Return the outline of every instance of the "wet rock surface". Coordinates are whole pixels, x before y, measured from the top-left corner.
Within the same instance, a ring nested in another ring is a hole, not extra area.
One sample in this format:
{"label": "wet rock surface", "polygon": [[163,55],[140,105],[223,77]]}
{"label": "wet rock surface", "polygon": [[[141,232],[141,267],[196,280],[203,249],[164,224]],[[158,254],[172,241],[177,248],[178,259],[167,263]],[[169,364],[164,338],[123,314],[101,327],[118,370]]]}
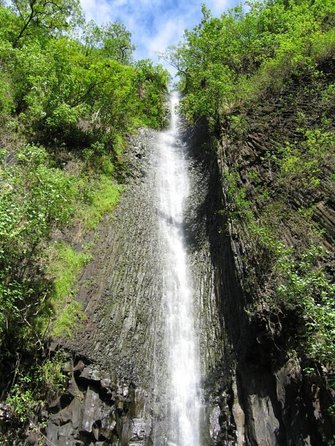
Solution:
{"label": "wet rock surface", "polygon": [[48,422],[46,429],[47,446],[59,445],[63,446],[113,445],[117,446],[131,444],[141,445],[144,433],[148,431],[147,423],[140,412],[142,397],[141,392],[137,391],[134,386],[128,386],[123,383],[113,383],[106,371],[95,364],[86,363],[82,360],[76,361],[70,366],[68,386],[62,396],[49,404]]}
{"label": "wet rock surface", "polygon": [[[165,423],[164,418],[167,402],[163,383],[166,373],[166,350],[164,338],[164,307],[161,302],[162,290],[162,274],[159,248],[155,182],[157,133],[149,130],[141,130],[138,136],[132,140],[126,156],[130,175],[120,202],[112,216],[107,216],[98,231],[93,254],[93,260],[86,268],[81,278],[78,297],[85,305],[86,320],[83,328],[66,347],[78,355],[91,361],[95,366],[91,368],[79,361],[74,366],[75,379],[82,396],[80,406],[78,397],[73,397],[70,404],[58,411],[55,419],[50,418],[49,438],[68,438],[69,444],[80,438],[89,438],[90,444],[97,444],[101,441],[113,441],[112,445],[152,444],[153,435],[164,438]],[[201,364],[207,411],[204,433],[204,444],[212,444],[211,436],[217,438],[218,420],[211,435],[209,427],[209,418],[218,411],[218,402],[211,397],[216,391],[218,377],[221,373],[221,361],[223,354],[223,342],[217,297],[215,291],[215,277],[209,247],[208,233],[213,217],[206,204],[210,179],[210,171],[204,160],[195,157],[190,149],[188,156],[189,170],[192,191],[187,207],[187,216],[184,229],[190,266],[193,276],[196,305],[199,309],[197,330],[200,334]],[[108,394],[109,382],[121,382],[130,388],[136,389],[136,403],[116,399],[117,391],[112,404]],[[193,137],[186,131],[179,136],[189,145]],[[71,382],[71,392],[76,393],[75,383]],[[103,438],[105,427],[111,437]]]}
{"label": "wet rock surface", "polygon": [[[229,170],[233,155],[227,153],[230,141],[224,140],[218,145],[210,140],[205,124],[199,123],[195,129],[187,129],[180,136],[188,145],[188,158],[192,188],[184,230],[198,309],[203,384],[206,412],[203,429],[203,446],[322,446],[326,444],[320,432],[331,438],[333,428],[323,420],[323,407],[329,405],[329,399],[321,378],[305,376],[298,360],[290,360],[281,353],[280,323],[265,312],[257,318],[250,318],[246,311],[251,295],[244,285],[247,273],[244,261],[251,248],[223,211],[230,205],[224,186],[224,177]],[[51,407],[47,435],[52,444],[85,445],[153,445],[153,432],[162,439],[164,434],[164,409],[167,399],[163,392],[155,393],[164,377],[165,357],[162,322],[164,310],[161,304],[161,277],[154,181],[156,133],[143,129],[130,145],[127,162],[131,173],[120,203],[112,216],[107,216],[98,231],[93,260],[86,268],[80,282],[78,297],[85,305],[87,319],[83,329],[67,347],[87,360],[74,363],[73,376],[68,389],[66,403],[57,402]],[[255,162],[258,152],[263,150],[261,135],[251,136],[236,152],[240,162]],[[324,223],[329,243],[333,237],[333,211],[320,202],[316,207],[315,217]],[[293,238],[287,229],[287,239]]]}
{"label": "wet rock surface", "polygon": [[154,132],[142,130],[138,137],[133,139],[127,155],[127,164],[131,175],[116,211],[111,216],[107,216],[98,231],[98,236],[94,250],[94,259],[86,268],[80,281],[78,297],[85,305],[85,311],[87,318],[84,329],[69,347],[93,359],[106,368],[114,378],[121,378],[136,382],[148,382],[152,368],[154,340],[152,329],[154,320],[157,316],[156,309],[160,303],[160,289],[158,265],[155,237],[155,218],[153,206],[153,187],[150,175],[152,162],[151,153],[156,137]]}

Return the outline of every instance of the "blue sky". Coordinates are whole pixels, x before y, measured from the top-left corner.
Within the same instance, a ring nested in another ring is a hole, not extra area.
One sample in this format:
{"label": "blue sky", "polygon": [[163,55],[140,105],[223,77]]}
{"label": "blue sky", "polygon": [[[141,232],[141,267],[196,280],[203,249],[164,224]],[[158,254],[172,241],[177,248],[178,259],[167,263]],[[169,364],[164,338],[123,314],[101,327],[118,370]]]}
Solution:
{"label": "blue sky", "polygon": [[[122,22],[132,34],[132,40],[136,47],[136,50],[134,55],[136,59],[148,58],[158,61],[158,54],[164,52],[169,45],[173,45],[179,42],[183,35],[184,29],[189,29],[198,24],[201,18],[201,4],[205,2],[203,0],[191,0],[187,1],[179,0],[81,0],[81,4],[88,20],[92,19],[99,24],[118,20]],[[241,0],[207,0],[205,3],[209,8],[214,16],[218,16],[227,9],[241,3]]]}

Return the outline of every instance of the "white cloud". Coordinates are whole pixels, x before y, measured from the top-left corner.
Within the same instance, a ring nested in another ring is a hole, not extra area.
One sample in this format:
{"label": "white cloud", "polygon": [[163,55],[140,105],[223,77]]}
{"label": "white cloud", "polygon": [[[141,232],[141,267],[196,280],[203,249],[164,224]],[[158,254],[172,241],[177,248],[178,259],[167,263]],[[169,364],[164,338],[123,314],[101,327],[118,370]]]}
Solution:
{"label": "white cloud", "polygon": [[[214,16],[218,16],[222,14],[225,10],[229,9],[232,5],[232,1],[228,0],[210,0],[206,2],[206,3],[208,7],[211,11]],[[236,5],[240,2],[235,2]]]}
{"label": "white cloud", "polygon": [[[148,58],[158,61],[158,53],[163,53],[168,46],[178,43],[181,39],[186,28],[190,29],[200,21],[201,17],[201,8],[202,0],[189,0],[187,3],[180,0],[81,0],[81,4],[88,20],[92,19],[99,24],[117,20],[121,21],[132,34],[133,41],[137,48],[135,52],[135,58]],[[239,0],[208,0],[207,5],[214,15],[219,15],[229,7],[239,3]]]}
{"label": "white cloud", "polygon": [[172,20],[174,19],[169,19],[160,26],[159,27],[158,31],[155,35],[153,39],[149,42],[147,46],[149,53],[153,54],[154,53],[161,53],[165,51],[167,47],[179,37],[181,36],[184,30],[186,25],[183,19]]}
{"label": "white cloud", "polygon": [[93,20],[98,23],[101,24],[112,20],[112,12],[110,3],[105,0],[81,0],[81,5],[85,13],[87,20]]}

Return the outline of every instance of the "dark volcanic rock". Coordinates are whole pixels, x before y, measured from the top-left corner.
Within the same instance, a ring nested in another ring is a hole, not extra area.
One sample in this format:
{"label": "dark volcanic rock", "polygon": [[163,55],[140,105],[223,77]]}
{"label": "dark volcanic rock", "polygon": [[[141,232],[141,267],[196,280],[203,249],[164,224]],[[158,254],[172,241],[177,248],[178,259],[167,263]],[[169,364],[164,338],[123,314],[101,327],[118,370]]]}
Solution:
{"label": "dark volcanic rock", "polygon": [[[267,279],[268,266],[265,260],[256,259],[253,267],[249,270],[251,254],[254,248],[253,241],[245,238],[242,232],[228,216],[227,210],[232,206],[227,195],[225,176],[238,164],[241,183],[245,185],[254,206],[256,201],[252,199],[256,185],[242,172],[248,166],[253,166],[266,183],[271,183],[273,174],[264,155],[276,135],[266,122],[269,110],[251,124],[252,130],[238,146],[226,136],[217,144],[210,140],[205,123],[200,123],[193,129],[186,129],[180,136],[189,148],[187,153],[192,187],[184,229],[190,266],[193,275],[195,299],[200,310],[197,314],[206,416],[202,446],[326,446],[325,438],[331,438],[332,425],[324,421],[322,408],[331,405],[322,380],[305,376],[298,359],[288,360],[283,347],[289,334],[282,327],[294,324],[294,318],[284,321],[266,309],[251,317],[247,309]],[[51,445],[66,444],[128,446],[160,446],[164,444],[164,409],[167,404],[167,396],[158,389],[166,375],[163,318],[165,310],[161,304],[162,286],[158,237],[154,172],[156,167],[155,148],[158,136],[152,131],[142,130],[132,143],[127,155],[130,175],[120,202],[113,216],[107,216],[97,231],[93,260],[86,268],[80,281],[78,296],[84,305],[87,318],[84,329],[66,346],[81,357],[73,367],[69,390],[51,407],[47,435]],[[330,203],[316,202],[314,217],[326,230],[325,243],[331,244],[334,234],[334,212]],[[296,235],[287,224],[282,233],[288,244],[294,243]],[[296,193],[291,199],[294,207],[305,198]],[[246,281],[252,270],[256,278],[252,283]]]}
{"label": "dark volcanic rock", "polygon": [[[111,383],[111,379],[99,367],[95,367],[91,364],[88,366],[80,359],[80,369],[85,370],[84,377],[73,374],[66,393],[74,396],[67,406],[55,412],[56,404],[51,405],[52,413],[49,414],[46,435],[49,446],[60,445],[94,445],[105,444],[119,445],[119,439],[124,438],[123,444],[128,444],[131,438],[133,442],[142,441],[144,437],[150,430],[147,423],[134,409],[137,405],[136,388],[125,397],[125,387]],[[106,395],[106,384],[110,388],[118,389],[113,399]],[[98,380],[97,376],[105,376]],[[73,371],[78,369],[76,364]],[[137,407],[142,407],[140,402]],[[133,405],[133,410],[129,409]]]}
{"label": "dark volcanic rock", "polygon": [[[162,290],[162,274],[159,248],[155,182],[157,133],[143,129],[132,142],[126,156],[130,175],[120,202],[112,216],[107,216],[99,228],[92,261],[86,268],[80,281],[79,298],[84,304],[87,317],[84,329],[66,346],[81,357],[73,368],[74,378],[84,399],[82,405],[81,432],[78,439],[95,443],[103,438],[115,444],[150,444],[152,435],[152,422],[156,419],[155,432],[164,438],[164,420],[161,415],[166,404],[163,388],[160,396],[155,393],[156,384],[164,381],[166,376],[164,329],[164,309],[161,302]],[[217,391],[217,378],[222,375],[223,338],[208,234],[216,224],[213,206],[207,204],[211,179],[210,174],[211,167],[200,154],[192,154],[190,149],[188,156],[192,192],[187,207],[184,231],[188,247],[189,261],[193,277],[195,298],[199,312],[197,316],[206,399]],[[74,399],[77,391],[72,380],[68,394]],[[186,142],[194,137],[186,131],[180,137]],[[64,409],[70,410],[70,400]],[[209,413],[213,408],[209,402]],[[83,358],[89,358],[89,365]],[[111,411],[107,417],[107,407]]]}

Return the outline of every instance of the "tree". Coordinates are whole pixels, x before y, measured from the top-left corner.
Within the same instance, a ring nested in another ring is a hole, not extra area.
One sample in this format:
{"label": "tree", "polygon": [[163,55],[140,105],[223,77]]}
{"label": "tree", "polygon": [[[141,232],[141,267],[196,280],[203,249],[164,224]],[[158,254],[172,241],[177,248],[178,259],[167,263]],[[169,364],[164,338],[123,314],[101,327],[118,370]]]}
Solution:
{"label": "tree", "polygon": [[28,341],[38,339],[38,331],[34,325],[38,323],[37,317],[41,308],[41,302],[48,293],[49,284],[42,267],[43,250],[46,242],[54,229],[63,225],[67,222],[73,211],[72,205],[76,192],[72,181],[62,170],[48,165],[48,156],[46,150],[40,146],[26,145],[17,154],[16,163],[12,165],[6,165],[6,154],[3,154],[0,166],[0,299],[0,356],[5,343],[10,351],[21,343],[24,337]]}
{"label": "tree", "polygon": [[36,28],[48,34],[69,30],[74,24],[79,22],[81,18],[81,12],[79,0],[12,0],[12,4],[14,11],[18,13],[20,21],[19,24],[19,30],[14,42],[14,46],[18,46],[19,43],[31,28]]}
{"label": "tree", "polygon": [[100,27],[93,21],[91,21],[86,24],[84,32],[84,38],[86,49],[86,54],[88,55],[95,50],[103,56],[107,58],[113,59],[123,64],[130,64],[132,53],[135,48],[131,41],[131,34],[121,22],[111,22],[104,26]]}
{"label": "tree", "polygon": [[110,23],[103,28],[103,51],[105,56],[116,60],[124,64],[129,64],[131,60],[132,53],[135,48],[131,41],[131,34],[122,23],[118,22],[113,22],[115,23]]}

